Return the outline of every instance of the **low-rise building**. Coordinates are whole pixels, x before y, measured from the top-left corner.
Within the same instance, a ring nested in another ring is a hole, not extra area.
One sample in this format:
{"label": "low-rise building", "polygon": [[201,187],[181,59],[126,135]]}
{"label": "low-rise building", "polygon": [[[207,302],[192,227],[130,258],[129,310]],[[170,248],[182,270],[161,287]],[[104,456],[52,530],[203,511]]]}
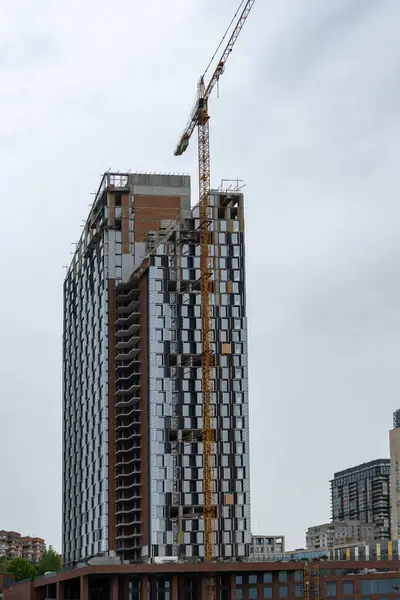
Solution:
{"label": "low-rise building", "polygon": [[208,596],[207,584],[211,574],[215,579],[215,597],[224,600],[253,600],[257,599],[312,600],[363,600],[367,598],[371,600],[398,600],[400,583],[397,561],[350,561],[344,566],[342,561],[296,562],[248,562],[228,561],[207,563],[186,561],[172,564],[158,564],[148,563],[93,565],[36,578],[33,582],[20,582],[4,593],[5,600],[44,600],[42,598],[87,600],[98,598],[113,600],[147,599],[152,600],[205,600]]}
{"label": "low-rise building", "polygon": [[267,535],[252,535],[251,541],[250,556],[259,555],[267,556],[270,555],[281,554],[285,552],[285,536]]}
{"label": "low-rise building", "polygon": [[306,536],[306,547],[309,549],[332,548],[336,546],[340,546],[346,544],[351,544],[370,541],[374,540],[374,524],[356,520],[345,520],[347,521],[332,522],[310,527],[307,531]]}

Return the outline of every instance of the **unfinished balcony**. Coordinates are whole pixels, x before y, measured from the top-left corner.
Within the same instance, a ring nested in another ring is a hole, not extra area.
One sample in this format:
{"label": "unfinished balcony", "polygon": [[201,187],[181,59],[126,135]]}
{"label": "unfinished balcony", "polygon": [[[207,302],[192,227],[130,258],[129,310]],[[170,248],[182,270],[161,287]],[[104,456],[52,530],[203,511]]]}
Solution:
{"label": "unfinished balcony", "polygon": [[115,488],[116,492],[123,492],[127,491],[135,497],[140,499],[140,490],[134,488],[139,488],[140,484],[140,478],[137,474],[136,476],[130,479],[125,479],[120,476],[116,483],[116,487]]}
{"label": "unfinished balcony", "polygon": [[[130,349],[135,346],[139,344],[140,338],[137,332],[134,332],[128,336],[120,338],[117,337],[116,346],[117,351],[120,350]],[[118,356],[116,360],[119,360]]]}
{"label": "unfinished balcony", "polygon": [[120,369],[117,370],[115,374],[115,381],[116,385],[121,387],[125,386],[126,387],[134,383],[140,382],[140,372],[137,366],[133,371],[129,371]]}
{"label": "unfinished balcony", "polygon": [[128,442],[134,442],[136,439],[136,443],[139,443],[140,433],[139,427],[137,427],[132,430],[118,430],[116,434],[116,443],[120,445],[125,444]]}
{"label": "unfinished balcony", "polygon": [[[128,445],[126,442],[129,440],[125,440],[118,443],[117,444],[116,454],[120,453],[123,454],[127,454],[133,451],[134,450],[140,450],[141,448],[139,441],[136,442]],[[135,440],[131,440],[132,442]]]}
{"label": "unfinished balcony", "polygon": [[116,414],[116,418],[123,417],[134,417],[138,420],[136,422],[140,424],[140,416],[141,412],[140,408],[133,406],[129,406],[125,407],[121,407],[117,409]]}
{"label": "unfinished balcony", "polygon": [[119,298],[117,298],[116,310],[117,318],[117,323],[120,317],[124,318],[133,313],[136,313],[137,316],[139,316],[138,307],[139,309],[139,298],[134,298],[127,304],[119,301]]}
{"label": "unfinished balcony", "polygon": [[137,419],[137,417],[135,420],[129,419],[124,415],[122,417],[121,415],[117,417],[116,430],[121,430],[126,431],[130,430],[134,427],[136,427],[139,432],[140,423]]}
{"label": "unfinished balcony", "polygon": [[131,371],[139,371],[141,362],[136,358],[135,359],[129,360],[120,360],[116,361],[116,365],[115,367],[117,378],[118,378],[120,372],[121,376],[124,376]]}
{"label": "unfinished balcony", "polygon": [[[130,347],[125,347],[121,348],[117,343],[116,361],[131,361],[139,356],[140,351],[140,347],[139,343],[136,343],[137,344]],[[136,338],[136,342],[138,342],[139,338]]]}
{"label": "unfinished balcony", "polygon": [[139,394],[136,394],[132,396],[124,396],[126,395],[118,396],[116,398],[116,405],[115,405],[117,409],[123,408],[128,409],[131,407],[138,406],[139,403],[141,398],[140,398]]}
{"label": "unfinished balcony", "polygon": [[124,314],[117,316],[115,323],[116,327],[119,328],[126,328],[131,324],[140,320],[140,314],[138,311],[138,306],[133,306],[133,311],[127,314]]}
{"label": "unfinished balcony", "polygon": [[139,290],[137,283],[133,282],[126,284],[121,283],[118,287],[118,291],[117,298],[118,302],[125,303],[129,303],[132,299],[138,295]]}
{"label": "unfinished balcony", "polygon": [[136,525],[127,526],[123,525],[117,525],[117,532],[116,539],[125,540],[132,540],[140,536],[141,534],[140,529],[140,525],[138,524]]}
{"label": "unfinished balcony", "polygon": [[140,502],[142,497],[138,490],[133,489],[128,491],[122,490],[118,491],[116,495],[116,502],[118,506],[117,508],[117,512],[120,507],[120,503],[128,503],[130,504],[136,502]]}
{"label": "unfinished balcony", "polygon": [[141,463],[140,453],[133,453],[132,456],[128,457],[127,456],[117,457],[116,463],[116,467],[122,467],[130,465],[139,464]]}
{"label": "unfinished balcony", "polygon": [[140,323],[138,318],[136,319],[131,319],[126,323],[122,325],[117,325],[116,332],[116,336],[118,342],[121,338],[125,338],[130,337],[134,335],[139,336]]}
{"label": "unfinished balcony", "polygon": [[139,520],[140,519],[141,511],[140,501],[138,500],[131,502],[130,500],[128,504],[128,502],[123,500],[118,500],[117,505],[116,511],[115,513],[117,517],[121,517],[131,515],[127,518],[132,518],[135,514]]}
{"label": "unfinished balcony", "polygon": [[116,522],[117,527],[123,527],[137,525],[141,525],[142,521],[139,515],[135,512],[134,514],[130,515],[125,515],[117,519],[117,524]]}
{"label": "unfinished balcony", "polygon": [[141,386],[139,378],[134,378],[130,380],[124,385],[120,384],[116,384],[116,389],[117,403],[121,396],[123,400],[128,397],[140,399],[138,392]]}

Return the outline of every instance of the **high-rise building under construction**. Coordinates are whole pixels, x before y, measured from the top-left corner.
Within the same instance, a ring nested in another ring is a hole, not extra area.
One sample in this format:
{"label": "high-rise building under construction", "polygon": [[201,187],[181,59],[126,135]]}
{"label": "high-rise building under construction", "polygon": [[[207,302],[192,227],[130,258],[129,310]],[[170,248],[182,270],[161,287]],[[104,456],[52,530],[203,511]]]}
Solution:
{"label": "high-rise building under construction", "polygon": [[[64,282],[63,399],[63,558],[66,565],[98,555],[117,555],[128,561],[170,556],[185,558],[204,556],[204,508],[202,457],[202,372],[200,270],[200,220],[198,207],[190,208],[190,181],[189,176],[105,173]],[[212,266],[212,394],[214,441],[213,503],[215,507],[215,556],[223,559],[248,555],[250,540],[248,397],[243,197],[239,191],[215,191],[211,192],[210,247]]]}

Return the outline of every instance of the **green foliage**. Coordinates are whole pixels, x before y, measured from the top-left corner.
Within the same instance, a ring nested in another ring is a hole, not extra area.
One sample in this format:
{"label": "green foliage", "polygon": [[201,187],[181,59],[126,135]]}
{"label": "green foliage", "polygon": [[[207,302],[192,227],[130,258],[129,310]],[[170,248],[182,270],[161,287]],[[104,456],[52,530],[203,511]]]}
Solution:
{"label": "green foliage", "polygon": [[0,557],[0,574],[7,573],[8,563],[8,561],[6,557]]}
{"label": "green foliage", "polygon": [[58,571],[61,567],[61,562],[59,557],[53,547],[49,545],[49,548],[44,551],[42,557],[37,566],[37,574],[41,575],[47,572]]}
{"label": "green foliage", "polygon": [[29,579],[34,580],[36,573],[35,568],[26,560],[22,558],[17,558],[9,562],[7,572],[15,575],[16,581],[20,581],[25,579]]}

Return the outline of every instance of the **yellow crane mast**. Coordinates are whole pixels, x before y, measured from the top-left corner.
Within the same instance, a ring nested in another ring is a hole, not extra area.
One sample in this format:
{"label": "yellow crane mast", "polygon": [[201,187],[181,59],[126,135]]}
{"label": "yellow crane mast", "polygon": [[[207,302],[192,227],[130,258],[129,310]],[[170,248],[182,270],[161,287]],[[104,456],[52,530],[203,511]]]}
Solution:
{"label": "yellow crane mast", "polygon": [[320,600],[320,585],[319,568],[319,564],[314,562],[310,566],[307,560],[304,564],[303,579],[303,596],[304,600]]}
{"label": "yellow crane mast", "polygon": [[[212,262],[210,250],[211,243],[210,184],[210,144],[208,102],[211,93],[224,71],[226,63],[247,18],[256,0],[242,1],[231,23],[231,26],[243,6],[243,9],[207,86],[204,80],[205,74],[199,79],[197,99],[187,126],[182,135],[174,152],[176,156],[182,155],[188,147],[191,136],[197,125],[198,131],[199,206],[200,212],[200,275],[201,279],[202,371],[202,425],[203,459],[204,515],[204,561],[211,561],[214,557],[214,541],[213,522],[216,516],[213,504],[213,449],[215,437],[213,427],[213,418],[211,402],[212,372],[213,362],[211,341],[212,317],[211,295],[212,291]],[[211,600],[215,595],[215,588],[211,583],[208,587],[208,596]],[[218,51],[226,35],[226,33],[217,50]]]}

